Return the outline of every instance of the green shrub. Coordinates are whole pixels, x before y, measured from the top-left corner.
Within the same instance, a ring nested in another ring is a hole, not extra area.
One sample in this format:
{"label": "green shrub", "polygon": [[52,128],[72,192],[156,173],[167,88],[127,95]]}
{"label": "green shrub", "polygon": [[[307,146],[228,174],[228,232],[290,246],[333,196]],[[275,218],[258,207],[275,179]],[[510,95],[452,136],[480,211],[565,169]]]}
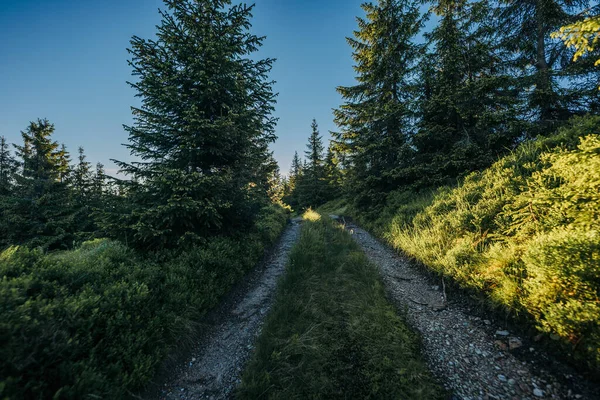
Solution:
{"label": "green shrub", "polygon": [[370,263],[350,236],[314,211],[305,213],[305,220],[300,240],[292,251],[286,274],[279,283],[276,301],[259,338],[255,354],[243,376],[243,382],[237,393],[237,398],[250,399],[432,399],[441,398],[442,391],[432,378],[420,357],[418,338],[406,325],[387,300],[376,267]]}
{"label": "green shrub", "polygon": [[431,196],[418,197],[407,192],[389,195],[387,207],[377,219],[365,218],[360,211],[354,211],[362,223],[384,237],[393,245],[440,273],[452,277],[465,287],[481,290],[488,295],[493,304],[528,316],[540,330],[561,339],[568,353],[578,360],[584,360],[593,372],[600,372],[600,241],[600,117],[575,118],[554,136],[526,143],[484,171],[471,174],[457,187],[440,189]]}
{"label": "green shrub", "polygon": [[52,398],[59,399],[100,398],[123,398],[128,391],[140,390],[152,376],[157,366],[172,347],[190,333],[195,321],[208,309],[247,271],[260,259],[266,246],[273,244],[287,219],[286,212],[277,208],[267,208],[253,231],[237,238],[218,237],[210,240],[202,246],[180,254],[166,253],[142,257],[120,243],[104,240],[89,241],[74,251],[45,254],[39,250],[13,247],[0,254],[0,377],[0,398]]}

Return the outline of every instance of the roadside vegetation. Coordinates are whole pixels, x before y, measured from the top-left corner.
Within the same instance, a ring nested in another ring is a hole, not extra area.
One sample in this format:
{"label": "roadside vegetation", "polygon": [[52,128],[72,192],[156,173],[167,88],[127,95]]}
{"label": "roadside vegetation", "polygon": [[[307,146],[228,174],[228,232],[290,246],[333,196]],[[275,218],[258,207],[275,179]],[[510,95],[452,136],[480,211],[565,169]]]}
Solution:
{"label": "roadside vegetation", "polygon": [[[343,201],[326,204],[327,213],[349,213],[398,249],[488,299],[490,304],[528,319],[570,361],[600,377],[600,208],[599,141],[600,79],[598,43],[600,4],[586,0],[574,3],[562,1],[432,1],[424,14],[421,2],[414,0],[393,1],[380,0],[362,5],[365,16],[358,19],[358,27],[347,40],[353,52],[356,84],[336,88],[344,101],[333,111],[337,127],[328,146],[315,146],[315,135],[310,135],[306,162],[294,159],[285,197],[293,208],[318,207],[331,200],[312,190],[318,182],[329,187],[324,193],[339,193]],[[309,186],[298,185],[325,159],[334,160],[322,179]],[[310,150],[316,148],[329,150],[316,158]],[[425,23],[435,13],[435,25]]]}
{"label": "roadside vegetation", "polygon": [[52,138],[56,127],[44,118],[31,123],[21,134],[22,142],[13,146],[0,137],[0,399],[116,399],[129,397],[146,384],[165,356],[177,343],[192,339],[195,323],[243,274],[255,265],[284,228],[288,215],[281,204],[278,169],[268,146],[275,141],[273,112],[275,99],[269,74],[274,60],[255,55],[265,39],[250,32],[253,7],[228,1],[166,0],[160,14],[161,20],[151,40],[133,36],[128,50],[133,77],[130,84],[140,102],[132,109],[133,123],[125,128],[132,162],[115,161],[120,169],[119,177],[107,177],[101,164],[93,171],[81,148],[74,164],[67,149]]}
{"label": "roadside vegetation", "polygon": [[576,119],[553,136],[524,144],[483,171],[471,174],[458,186],[441,188],[428,194],[416,195],[412,192],[400,191],[389,194],[387,204],[379,214],[352,212],[361,223],[385,239],[393,246],[418,260],[438,273],[451,277],[462,286],[485,294],[492,305],[501,307],[510,312],[528,316],[540,331],[564,346],[564,353],[598,375],[600,370],[600,258],[600,117]]}
{"label": "roadside vegetation", "polygon": [[115,399],[126,397],[144,387],[171,348],[183,342],[193,340],[196,322],[207,310],[216,305],[222,295],[261,259],[266,248],[275,242],[287,221],[287,212],[274,206],[263,210],[254,228],[242,236],[210,238],[203,246],[184,252],[163,251],[143,256],[119,242],[103,239],[87,242],[74,250],[45,254],[42,250],[22,247],[11,247],[0,254],[0,343],[0,377],[0,398],[19,399],[47,398],[64,399],[98,398]]}
{"label": "roadside vegetation", "polygon": [[349,234],[328,219],[313,211],[304,213],[304,223],[299,243],[293,248],[286,274],[279,283],[276,300],[258,341],[255,353],[243,376],[243,381],[237,393],[237,399],[295,399],[316,398],[431,399],[442,398],[442,391],[432,378],[419,354],[419,340],[387,300],[376,267],[369,263]]}

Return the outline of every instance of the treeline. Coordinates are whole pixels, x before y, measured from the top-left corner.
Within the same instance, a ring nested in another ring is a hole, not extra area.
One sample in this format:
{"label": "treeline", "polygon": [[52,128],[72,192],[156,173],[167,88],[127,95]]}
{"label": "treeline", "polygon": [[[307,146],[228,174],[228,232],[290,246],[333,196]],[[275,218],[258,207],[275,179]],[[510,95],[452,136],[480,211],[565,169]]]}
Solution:
{"label": "treeline", "polygon": [[0,137],[0,248],[12,245],[26,245],[51,250],[72,248],[75,244],[92,239],[99,234],[99,229],[93,216],[93,212],[103,207],[105,198],[112,190],[107,180],[103,165],[98,163],[95,168],[87,161],[82,146],[78,150],[77,158],[74,163],[64,145],[60,145],[51,138],[55,127],[45,119],[30,123],[26,130],[21,133],[23,141],[21,145],[14,145],[15,153],[11,152],[11,147],[4,137]]}
{"label": "treeline", "polygon": [[260,209],[270,203],[278,167],[267,146],[275,140],[274,130],[276,119],[271,115],[276,99],[268,76],[273,59],[251,59],[248,55],[256,52],[264,39],[247,33],[252,6],[225,7],[229,1],[191,3],[183,0],[166,2],[170,12],[162,12],[163,21],[158,28],[157,41],[134,37],[131,41],[130,62],[136,81],[129,84],[142,100],[142,106],[132,108],[135,124],[124,127],[129,134],[128,146],[135,161],[130,163],[115,160],[124,178],[107,180],[101,164],[94,172],[80,147],[75,165],[65,148],[51,138],[55,127],[47,120],[33,121],[22,135],[24,143],[15,146],[16,154],[11,154],[10,145],[2,138],[0,160],[0,194],[2,198],[1,246],[20,245],[40,246],[48,250],[72,248],[74,244],[98,236],[115,238],[139,249],[154,250],[180,248],[200,243],[207,237],[232,233],[251,227]]}
{"label": "treeline", "polygon": [[[428,13],[422,13],[420,0],[381,0],[363,5],[367,17],[358,19],[358,29],[348,41],[353,50],[358,84],[337,89],[345,101],[334,113],[339,132],[334,132],[331,146],[340,161],[341,190],[348,203],[346,211],[401,251],[487,300],[490,309],[500,310],[537,329],[539,336],[575,365],[597,376],[600,370],[600,330],[599,311],[600,209],[598,172],[600,120],[600,69],[595,65],[600,56],[597,46],[600,6],[597,2],[548,0],[434,1]],[[425,31],[425,23],[435,14],[436,26]]]}
{"label": "treeline", "polygon": [[1,141],[0,170],[0,316],[0,398],[42,399],[124,398],[142,390],[174,345],[191,339],[198,320],[242,275],[256,264],[284,227],[288,216],[279,203],[278,168],[267,146],[275,140],[273,110],[275,99],[269,74],[274,61],[255,56],[265,39],[250,33],[252,7],[219,0],[166,0],[155,39],[131,38],[130,63],[135,79],[131,84],[142,105],[132,108],[134,123],[126,127],[133,163],[114,160],[121,169],[121,178],[106,176],[100,164],[94,171],[81,148],[74,163],[65,148],[52,139],[53,125],[44,119],[32,122],[22,134],[24,141],[12,150],[5,140]]}
{"label": "treeline", "polygon": [[304,161],[302,161],[296,151],[294,155],[288,176],[281,179],[282,195],[282,200],[293,209],[298,211],[312,207],[316,207],[341,195],[341,161],[331,145],[325,153],[323,139],[319,132],[317,123],[314,119],[311,125],[312,131],[309,137]]}
{"label": "treeline", "polygon": [[[472,171],[482,170],[522,142],[551,134],[572,117],[600,111],[599,70],[594,65],[600,54],[598,50],[586,52],[573,62],[574,52],[552,34],[565,25],[575,23],[599,12],[599,6],[592,1],[521,1],[509,0],[487,1],[447,0],[432,1],[429,12],[422,13],[421,0],[380,0],[362,5],[367,17],[358,19],[358,30],[347,40],[353,51],[357,85],[337,88],[345,102],[333,112],[340,131],[333,133],[332,150],[341,162],[345,191],[357,209],[375,213],[381,210],[389,193],[396,190],[424,191],[443,185],[452,184]],[[437,24],[425,30],[426,22],[434,17]],[[302,204],[320,202],[319,197]]]}

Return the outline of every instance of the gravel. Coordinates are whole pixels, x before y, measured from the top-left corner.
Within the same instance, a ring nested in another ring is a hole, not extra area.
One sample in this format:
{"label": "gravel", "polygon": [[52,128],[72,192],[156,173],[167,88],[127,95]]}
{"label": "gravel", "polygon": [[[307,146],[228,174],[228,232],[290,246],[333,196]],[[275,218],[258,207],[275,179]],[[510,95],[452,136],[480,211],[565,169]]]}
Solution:
{"label": "gravel", "polygon": [[300,219],[294,219],[285,231],[264,267],[248,277],[248,281],[235,295],[233,300],[222,305],[214,321],[205,322],[206,327],[195,348],[189,355],[183,364],[174,368],[166,383],[160,384],[160,388],[150,398],[170,400],[181,399],[229,399],[235,388],[240,382],[241,374],[254,346],[255,341],[259,334],[266,315],[272,305],[274,291],[279,277],[284,273],[290,250],[299,237]]}
{"label": "gravel", "polygon": [[589,382],[581,382],[583,378],[565,373],[560,374],[552,373],[539,366],[539,362],[523,360],[516,357],[516,353],[528,350],[520,348],[523,340],[510,332],[500,323],[487,316],[486,320],[470,314],[460,303],[447,299],[443,284],[433,285],[430,278],[411,262],[377,240],[364,230],[353,224],[346,224],[347,228],[373,263],[379,267],[390,299],[407,317],[409,324],[421,334],[423,353],[430,368],[439,381],[452,393],[453,399],[569,399],[573,398],[594,399],[600,395],[599,387]]}

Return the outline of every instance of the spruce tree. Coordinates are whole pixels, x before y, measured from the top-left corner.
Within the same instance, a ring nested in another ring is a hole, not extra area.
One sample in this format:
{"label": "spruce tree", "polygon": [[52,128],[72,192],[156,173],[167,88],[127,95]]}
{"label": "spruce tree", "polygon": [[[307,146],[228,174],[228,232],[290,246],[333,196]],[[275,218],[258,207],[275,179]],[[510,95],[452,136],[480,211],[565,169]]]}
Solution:
{"label": "spruce tree", "polygon": [[9,145],[3,135],[0,138],[0,196],[9,196],[12,192],[15,174],[18,168],[18,164],[16,160],[12,155],[9,149]]}
{"label": "spruce tree", "polygon": [[[589,90],[589,83],[587,91],[575,82],[583,78],[590,78],[597,83],[598,79],[597,71],[590,70],[594,63],[583,67],[569,63],[574,53],[563,46],[559,39],[551,39],[551,34],[564,25],[584,19],[581,9],[590,8],[592,2],[588,0],[499,0],[496,12],[497,29],[502,38],[501,43],[512,67],[517,81],[516,86],[522,88],[521,95],[527,103],[528,119],[540,122],[536,133],[551,133],[548,129],[559,121],[567,120],[571,115],[587,110],[590,103],[598,104],[598,94]],[[595,5],[592,9],[598,10],[599,6]]]}
{"label": "spruce tree", "polygon": [[331,143],[328,147],[324,163],[325,178],[327,187],[328,198],[331,199],[338,197],[341,193],[343,181],[343,175],[341,169],[341,161],[339,155],[335,150],[335,145]]}
{"label": "spruce tree", "polygon": [[86,156],[83,147],[78,147],[77,163],[71,167],[71,183],[70,185],[73,201],[73,229],[76,236],[76,240],[80,242],[93,238],[97,229],[93,215],[93,210],[96,205],[93,195],[93,180],[94,178],[92,170],[91,163],[86,160]]}
{"label": "spruce tree", "polygon": [[301,178],[303,171],[303,167],[302,162],[299,156],[297,151],[296,151],[292,160],[292,164],[288,176],[284,192],[283,201],[287,204],[294,210],[299,210],[299,203],[297,194],[296,190],[298,182]]}
{"label": "spruce tree", "polygon": [[97,207],[101,202],[102,198],[105,192],[105,188],[107,179],[105,171],[103,164],[98,162],[92,179],[91,186],[91,193],[94,203]]}
{"label": "spruce tree", "polygon": [[306,165],[304,168],[302,176],[298,180],[296,188],[300,208],[316,207],[326,202],[328,198],[327,187],[327,182],[325,178],[325,174],[323,154],[324,147],[317,123],[314,118],[311,124],[311,132],[305,153],[306,159]]}
{"label": "spruce tree", "polygon": [[346,102],[338,109],[334,111],[335,121],[342,131],[335,134],[336,141],[347,153],[351,167],[349,177],[355,203],[359,208],[366,209],[383,203],[386,193],[405,183],[405,169],[410,166],[412,153],[410,141],[413,131],[415,88],[413,78],[422,47],[413,41],[421,29],[423,20],[419,8],[420,2],[415,0],[379,0],[375,3],[366,3],[361,6],[366,11],[366,19],[358,18],[359,29],[353,33],[355,37],[346,39],[353,50],[358,84],[350,87],[339,87],[338,91]]}
{"label": "spruce tree", "polygon": [[9,223],[13,217],[11,214],[14,202],[14,194],[15,175],[18,169],[18,163],[11,153],[6,139],[3,135],[0,139],[0,246],[4,246],[10,244],[7,239],[12,232],[13,226]]}
{"label": "spruce tree", "polygon": [[71,159],[66,147],[63,143],[58,153],[59,163],[58,170],[59,168],[59,181],[64,183],[68,183],[71,176],[72,171],[71,166]]}
{"label": "spruce tree", "polygon": [[510,149],[519,133],[516,115],[518,108],[517,95],[506,72],[495,54],[492,31],[489,25],[490,12],[486,2],[476,2],[441,0],[436,2],[433,9],[440,18],[438,26],[426,35],[431,52],[424,57],[421,70],[421,94],[418,98],[420,114],[419,128],[413,140],[414,147],[417,151],[413,171],[416,187],[433,186],[447,183],[462,174],[490,165],[503,150]]}
{"label": "spruce tree", "polygon": [[61,160],[67,155],[52,138],[55,127],[45,119],[31,122],[27,130],[22,132],[23,145],[16,147],[18,156],[21,160],[21,167],[15,178],[15,197],[7,211],[11,215],[8,223],[11,227],[11,231],[7,239],[7,244],[27,244],[33,246],[40,246],[47,249],[69,248],[73,243],[72,220],[71,215],[72,209],[67,184],[61,181]]}
{"label": "spruce tree", "polygon": [[92,174],[91,163],[86,160],[86,158],[83,147],[78,147],[78,163],[72,167],[72,186],[76,202],[80,205],[84,205],[88,202],[91,190],[92,182]]}
{"label": "spruce tree", "polygon": [[129,163],[116,161],[122,171],[133,179],[120,182],[126,189],[131,209],[123,215],[116,213],[111,224],[121,236],[128,235],[128,240],[140,247],[151,248],[171,247],[196,242],[205,236],[238,230],[250,225],[256,212],[267,199],[269,144],[275,139],[274,132],[275,119],[271,116],[275,97],[268,76],[274,60],[257,58],[254,53],[262,46],[263,38],[249,32],[252,6],[233,5],[227,0],[164,0],[168,10],[160,12],[162,19],[155,39],[149,40],[133,37],[129,51],[132,56],[130,63],[137,81],[130,84],[142,100],[140,108],[133,107],[134,125],[124,127],[129,134],[128,148],[140,161]]}

